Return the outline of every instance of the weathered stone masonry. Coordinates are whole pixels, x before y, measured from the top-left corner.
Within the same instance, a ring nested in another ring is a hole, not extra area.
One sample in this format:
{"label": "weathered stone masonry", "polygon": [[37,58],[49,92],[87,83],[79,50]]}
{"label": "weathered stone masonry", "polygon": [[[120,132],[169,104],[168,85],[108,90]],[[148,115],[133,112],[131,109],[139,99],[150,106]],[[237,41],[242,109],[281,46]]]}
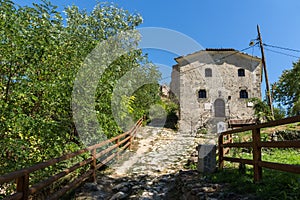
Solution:
{"label": "weathered stone masonry", "polygon": [[177,65],[173,66],[171,86],[171,91],[178,97],[180,106],[180,123],[179,121],[180,130],[184,132],[194,132],[203,127],[207,127],[211,132],[217,132],[217,122],[223,122],[254,119],[253,105],[247,100],[254,97],[261,98],[261,84],[262,68],[261,59],[232,49],[207,49],[184,56],[176,58]]}

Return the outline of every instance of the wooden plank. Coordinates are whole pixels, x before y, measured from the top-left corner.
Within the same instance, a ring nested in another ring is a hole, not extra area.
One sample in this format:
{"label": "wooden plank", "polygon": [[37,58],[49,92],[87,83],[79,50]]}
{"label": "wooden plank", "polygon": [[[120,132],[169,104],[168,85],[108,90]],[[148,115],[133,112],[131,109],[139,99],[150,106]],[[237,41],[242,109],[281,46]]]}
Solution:
{"label": "wooden plank", "polygon": [[262,178],[262,167],[258,164],[261,160],[261,147],[257,144],[260,143],[261,138],[260,133],[260,129],[255,129],[253,130],[252,131],[253,149],[253,155],[254,173],[254,180],[255,182],[259,182]]}
{"label": "wooden plank", "polygon": [[300,122],[300,115],[295,116],[291,117],[290,117],[278,120],[276,120],[260,124],[247,126],[243,127],[243,128],[226,131],[221,133],[221,135],[226,135],[230,134],[243,132],[252,130],[254,129],[258,129],[270,127],[283,125],[298,122]]}
{"label": "wooden plank", "polygon": [[223,144],[222,147],[240,147],[238,148],[245,147],[252,147],[252,142],[244,142],[242,143],[231,143]]}
{"label": "wooden plank", "polygon": [[124,138],[123,140],[119,141],[119,146],[129,140],[131,138],[128,134],[128,137]]}
{"label": "wooden plank", "polygon": [[96,159],[97,159],[102,156],[116,148],[120,146],[119,145],[123,144],[124,143],[130,139],[130,136],[129,136],[123,140],[118,143],[120,144],[117,144],[113,145],[106,149],[101,151],[102,152],[97,153],[96,155]]}
{"label": "wooden plank", "polygon": [[17,187],[16,189],[17,193],[22,193],[22,198],[20,199],[25,200],[27,200],[29,196],[29,173],[25,173],[25,175],[17,178],[16,183],[17,183]]}
{"label": "wooden plank", "polygon": [[116,140],[122,137],[124,137],[124,134],[126,133],[122,134],[116,137],[112,138],[108,140],[106,140],[98,144],[92,145],[94,146],[87,147],[87,148],[90,152],[91,150],[100,148],[110,143],[112,143]]}
{"label": "wooden plank", "polygon": [[89,151],[87,150],[89,149],[82,149],[72,153],[71,153],[61,156],[62,157],[52,159],[45,162],[42,162],[35,165],[31,167],[26,168],[16,171],[0,176],[0,184],[2,184],[18,178],[19,177],[23,176],[26,173],[31,173],[38,170],[43,169],[50,166],[62,161],[67,160],[74,157],[84,153]]}
{"label": "wooden plank", "polygon": [[226,157],[222,158],[226,161],[233,162],[235,162],[244,164],[253,165],[253,160],[238,158]]}
{"label": "wooden plank", "polygon": [[138,126],[142,125],[143,118],[140,118],[132,128],[128,131],[124,133],[110,139],[102,142],[98,144],[96,144],[87,148],[88,150],[92,150],[93,149],[102,147],[107,144],[115,141],[122,138],[123,137],[129,136],[134,129]]}
{"label": "wooden plank", "polygon": [[278,170],[288,172],[300,174],[300,165],[297,165],[283,164],[270,162],[262,161],[258,163],[261,167],[265,167],[266,168]]}
{"label": "wooden plank", "polygon": [[92,156],[91,154],[92,159],[91,166],[90,164],[90,169],[94,171],[93,172],[91,176],[89,181],[94,182],[96,182],[96,164],[97,166],[96,161],[96,149],[93,149],[92,152]]}
{"label": "wooden plank", "polygon": [[119,150],[118,154],[125,150],[130,144],[128,143],[121,148]]}
{"label": "wooden plank", "polygon": [[112,154],[103,160],[99,161],[101,162],[96,166],[96,169],[98,169],[106,164],[110,161],[115,157],[117,156],[117,153],[114,153]]}
{"label": "wooden plank", "polygon": [[48,200],[55,200],[60,199],[58,198],[62,196],[66,193],[76,187],[90,177],[93,172],[93,170],[88,170],[88,171],[79,177],[69,184],[64,186],[61,190],[57,191],[51,196],[46,199]]}
{"label": "wooden plank", "polygon": [[[132,137],[130,134],[134,136],[142,124],[143,120],[142,116],[135,124],[131,129],[131,130],[108,140],[99,143],[94,145],[87,148],[82,149],[72,153],[67,154],[57,158],[51,159],[45,162],[42,162],[30,167],[16,171],[0,176],[0,184],[12,181],[12,180],[17,179],[17,193],[8,197],[9,200],[11,196],[12,197],[27,199],[29,194],[29,193],[33,193],[42,188],[52,183],[67,174],[76,169],[84,163],[86,164],[92,161],[89,159],[76,164],[73,167],[66,169],[62,172],[54,176],[50,177],[46,180],[40,183],[35,185],[29,189],[29,174],[35,171],[54,165],[59,162],[70,159],[76,156],[80,155],[89,151],[93,151],[94,158],[93,156],[94,162],[95,160],[95,152],[97,148],[100,148],[111,142],[113,142],[127,136],[129,136],[120,142],[117,142],[117,145],[114,145],[107,149],[99,153],[100,156],[104,154],[104,152],[108,152],[114,149],[122,144],[127,142],[127,144],[120,149],[124,150],[130,144],[127,141]],[[104,160],[108,162],[117,154],[115,153]],[[93,168],[95,166],[95,162],[94,164]]]}
{"label": "wooden plank", "polygon": [[9,196],[4,198],[3,200],[18,200],[22,199],[23,193],[22,192],[18,192],[16,193],[15,193]]}
{"label": "wooden plank", "polygon": [[61,172],[53,176],[52,176],[45,180],[36,184],[29,188],[29,193],[32,194],[33,194],[38,191],[48,186],[56,181],[61,178],[69,174],[79,168],[83,166],[92,162],[93,160],[94,159],[90,158],[89,159],[82,161],[76,164],[69,168],[65,169]]}
{"label": "wooden plank", "polygon": [[280,141],[264,142],[260,142],[259,145],[261,147],[265,147],[282,148],[300,148],[300,140],[296,141]]}
{"label": "wooden plank", "polygon": [[26,170],[25,169],[21,169],[21,170],[16,171],[0,176],[0,184],[1,184],[12,181],[12,180],[17,179],[17,178],[25,175],[26,174]]}
{"label": "wooden plank", "polygon": [[223,169],[224,165],[224,158],[223,160],[224,154],[223,142],[224,138],[223,135],[220,135],[218,141],[218,146],[219,150],[218,148],[219,153],[218,151],[219,157],[219,169]]}

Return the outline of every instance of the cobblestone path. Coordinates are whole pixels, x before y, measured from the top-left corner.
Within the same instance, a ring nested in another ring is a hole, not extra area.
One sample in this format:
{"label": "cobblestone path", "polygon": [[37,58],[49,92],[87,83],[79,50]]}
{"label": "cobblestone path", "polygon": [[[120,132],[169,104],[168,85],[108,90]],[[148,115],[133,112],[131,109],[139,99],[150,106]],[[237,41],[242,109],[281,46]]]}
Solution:
{"label": "cobblestone path", "polygon": [[128,152],[123,155],[123,161],[117,162],[110,166],[108,170],[98,173],[97,183],[87,183],[82,187],[77,190],[73,198],[77,200],[90,199],[106,199],[110,200],[121,199],[180,199],[177,195],[178,193],[175,182],[179,172],[195,150],[197,144],[209,142],[203,139],[187,134],[184,135],[168,129],[157,128],[148,126],[143,128],[137,136],[138,142],[134,151]]}

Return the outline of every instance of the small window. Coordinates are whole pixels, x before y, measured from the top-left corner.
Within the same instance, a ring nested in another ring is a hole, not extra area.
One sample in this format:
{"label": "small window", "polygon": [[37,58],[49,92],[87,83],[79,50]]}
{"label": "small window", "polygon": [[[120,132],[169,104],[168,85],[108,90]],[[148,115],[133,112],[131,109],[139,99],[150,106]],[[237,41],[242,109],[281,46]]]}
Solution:
{"label": "small window", "polygon": [[212,69],[210,68],[206,68],[205,71],[205,77],[212,77]]}
{"label": "small window", "polygon": [[199,89],[198,96],[200,98],[207,98],[206,90],[202,89],[200,91]]}
{"label": "small window", "polygon": [[240,93],[240,98],[248,98],[248,92],[245,90],[241,90]]}
{"label": "small window", "polygon": [[245,69],[238,69],[238,76],[241,77],[245,76]]}

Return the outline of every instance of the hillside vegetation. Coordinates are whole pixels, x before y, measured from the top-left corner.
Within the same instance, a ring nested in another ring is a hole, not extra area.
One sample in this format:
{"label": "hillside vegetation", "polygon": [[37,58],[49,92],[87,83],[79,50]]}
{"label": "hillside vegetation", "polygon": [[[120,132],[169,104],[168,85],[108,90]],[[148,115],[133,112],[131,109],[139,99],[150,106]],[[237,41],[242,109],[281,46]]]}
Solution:
{"label": "hillside vegetation", "polygon": [[[112,4],[97,4],[91,13],[79,9],[76,5],[65,8],[66,19],[61,15],[56,6],[45,0],[40,4],[34,4],[30,7],[21,7],[8,0],[2,0],[0,4],[0,109],[0,160],[0,174],[16,170],[81,148],[83,144],[78,136],[78,129],[73,119],[72,100],[73,84],[79,70],[84,63],[87,56],[98,44],[123,31],[134,30],[136,26],[142,23],[142,19],[139,14],[131,13]],[[119,105],[113,105],[121,109],[121,114],[120,118],[127,121],[128,115],[133,121],[146,114],[149,107],[159,99],[159,92],[158,81],[160,74],[154,65],[150,63],[140,49],[132,50],[113,60],[101,76],[96,89],[94,105],[99,126],[101,130],[94,133],[109,138],[124,131],[117,123],[114,117],[112,109],[112,97],[114,88],[121,77],[131,70],[137,71],[139,76],[151,79],[153,84],[146,84],[129,95],[123,95]],[[84,127],[94,126],[88,116],[84,116],[81,122]],[[87,92],[91,85],[81,85],[77,90]],[[131,43],[127,45],[136,46],[139,38],[128,38]],[[136,85],[136,80],[128,80],[127,86]],[[108,59],[110,55],[101,54],[101,58]],[[88,74],[92,77],[97,70],[96,69]],[[75,108],[83,109],[79,105]],[[95,64],[102,65],[101,62]]]}

